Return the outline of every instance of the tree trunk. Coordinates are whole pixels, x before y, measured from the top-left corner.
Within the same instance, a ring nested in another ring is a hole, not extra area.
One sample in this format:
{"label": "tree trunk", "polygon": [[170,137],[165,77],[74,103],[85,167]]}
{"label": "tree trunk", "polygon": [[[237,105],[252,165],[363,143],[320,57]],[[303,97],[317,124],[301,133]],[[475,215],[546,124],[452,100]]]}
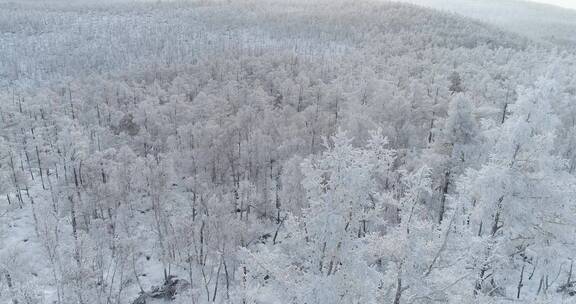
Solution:
{"label": "tree trunk", "polygon": [[523,279],[525,267],[525,263],[522,268],[520,278],[517,287],[517,299],[520,299],[521,291],[521,290],[523,286]]}
{"label": "tree trunk", "polygon": [[440,206],[439,215],[439,219],[438,224],[441,224],[444,218],[446,197],[448,192],[450,171],[445,172],[445,177],[444,184],[442,190],[441,204]]}
{"label": "tree trunk", "polygon": [[11,294],[13,304],[18,304],[18,301],[14,293],[13,285],[11,275],[7,272],[5,273],[5,277],[7,284],[8,288]]}
{"label": "tree trunk", "polygon": [[394,300],[394,304],[400,304],[401,297],[402,293],[402,280],[400,274],[398,274],[397,282],[397,286]]}

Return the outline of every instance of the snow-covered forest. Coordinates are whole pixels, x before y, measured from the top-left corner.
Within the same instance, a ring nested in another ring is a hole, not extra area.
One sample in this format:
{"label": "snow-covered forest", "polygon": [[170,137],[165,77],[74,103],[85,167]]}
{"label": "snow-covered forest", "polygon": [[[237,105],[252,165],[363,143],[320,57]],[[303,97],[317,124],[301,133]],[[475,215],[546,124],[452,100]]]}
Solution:
{"label": "snow-covered forest", "polygon": [[[0,304],[150,304],[154,303],[227,304],[417,304],[576,303],[576,44],[565,27],[545,27],[546,36],[532,36],[504,26],[411,4],[371,0],[192,0],[184,1],[78,0],[0,0]],[[576,24],[576,12],[557,9],[558,13],[558,24]]]}
{"label": "snow-covered forest", "polygon": [[[550,42],[554,44],[560,44],[576,46],[576,11],[564,9],[556,6],[548,5],[536,2],[545,2],[564,1],[561,0],[447,0],[397,0],[403,2],[410,3],[456,13],[482,21],[491,23],[505,28],[506,30],[518,33],[540,42]],[[565,0],[566,4],[571,2],[576,5],[576,0]]]}

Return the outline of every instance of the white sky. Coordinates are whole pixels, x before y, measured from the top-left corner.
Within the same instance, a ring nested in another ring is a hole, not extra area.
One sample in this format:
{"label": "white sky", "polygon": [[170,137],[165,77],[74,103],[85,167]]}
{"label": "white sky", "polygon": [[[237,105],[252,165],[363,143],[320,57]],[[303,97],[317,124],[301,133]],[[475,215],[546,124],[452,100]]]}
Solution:
{"label": "white sky", "polygon": [[576,0],[531,0],[529,1],[544,3],[555,5],[568,8],[576,9]]}

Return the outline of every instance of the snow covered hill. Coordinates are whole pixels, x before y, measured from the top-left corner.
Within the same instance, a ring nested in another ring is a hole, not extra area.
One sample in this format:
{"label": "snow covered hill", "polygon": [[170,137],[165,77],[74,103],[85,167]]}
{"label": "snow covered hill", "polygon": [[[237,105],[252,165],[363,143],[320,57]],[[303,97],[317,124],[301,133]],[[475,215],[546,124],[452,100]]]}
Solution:
{"label": "snow covered hill", "polygon": [[111,303],[288,303],[292,304],[377,303],[574,303],[576,296],[573,266],[576,250],[576,171],[576,52],[569,44],[558,45],[465,17],[408,4],[342,0],[130,1],[0,0],[0,303],[106,304]]}
{"label": "snow covered hill", "polygon": [[474,0],[401,0],[401,1],[454,13],[492,24],[511,31],[539,40],[565,47],[576,48],[576,14],[576,10],[562,8],[550,5],[521,0],[484,0],[480,1]]}

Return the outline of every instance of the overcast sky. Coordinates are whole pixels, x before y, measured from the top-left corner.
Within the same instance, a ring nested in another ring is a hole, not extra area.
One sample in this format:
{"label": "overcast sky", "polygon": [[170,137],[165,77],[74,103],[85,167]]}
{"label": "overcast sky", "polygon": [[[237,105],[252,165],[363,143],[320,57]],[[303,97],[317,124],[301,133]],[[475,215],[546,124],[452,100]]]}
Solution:
{"label": "overcast sky", "polygon": [[576,9],[576,0],[531,0],[531,1],[544,3],[551,4],[563,7],[569,8]]}

